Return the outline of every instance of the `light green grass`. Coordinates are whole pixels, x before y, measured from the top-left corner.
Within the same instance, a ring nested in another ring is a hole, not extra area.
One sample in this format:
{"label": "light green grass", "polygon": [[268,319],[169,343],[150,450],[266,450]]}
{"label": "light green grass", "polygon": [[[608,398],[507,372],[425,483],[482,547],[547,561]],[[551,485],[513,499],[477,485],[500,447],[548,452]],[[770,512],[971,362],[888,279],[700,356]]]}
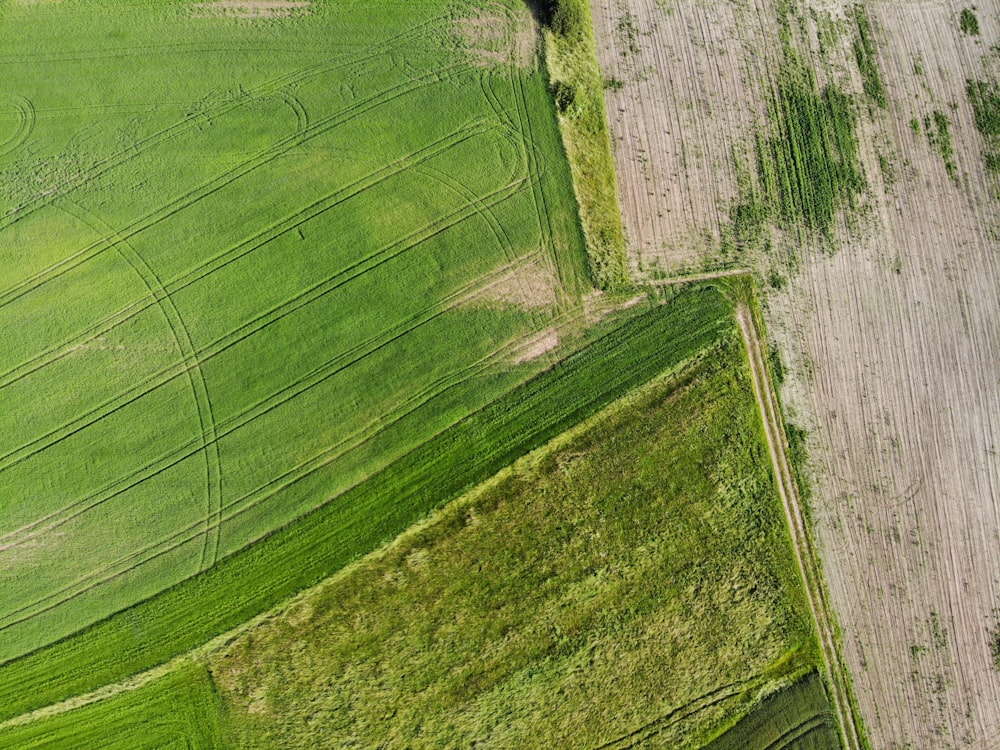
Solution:
{"label": "light green grass", "polygon": [[560,113],[559,121],[572,170],[574,186],[586,239],[591,277],[599,287],[612,291],[620,291],[630,286],[624,231],[618,200],[616,176],[605,112],[604,93],[605,82],[598,67],[590,6],[586,0],[541,0],[537,3],[548,26],[546,34],[546,59],[556,102]]}
{"label": "light green grass", "polygon": [[[686,290],[667,305],[639,313],[621,325],[607,324],[586,347],[421,445],[330,502],[238,554],[222,560],[212,569],[71,637],[0,667],[0,719],[16,715],[112,683],[186,652],[327,577],[352,560],[394,537],[421,517],[656,374],[681,363],[714,340],[732,312],[730,303],[714,289]],[[314,490],[319,479],[309,475],[293,485],[305,495]],[[383,444],[374,439],[368,449],[378,451]]]}
{"label": "light green grass", "polygon": [[[569,352],[586,327],[580,297],[589,287],[585,250],[547,79],[538,60],[499,61],[481,54],[460,18],[479,13],[474,4],[315,1],[308,12],[287,18],[245,19],[206,15],[192,2],[80,0],[72,3],[0,4],[0,330],[0,665],[17,659],[194,576],[363,481],[553,362],[555,353],[517,364],[526,339],[555,326]],[[106,676],[151,663],[177,644],[137,637],[95,656]],[[491,5],[495,25],[513,35],[527,13],[519,0]],[[541,300],[521,296],[541,285]]]}
{"label": "light green grass", "polygon": [[741,340],[731,321],[721,338],[684,367],[636,391],[490,481],[391,545],[238,639],[209,661],[239,747],[381,746],[594,747],[629,737],[675,748],[696,747],[747,711],[760,693],[802,674],[818,657],[783,516],[772,479]]}

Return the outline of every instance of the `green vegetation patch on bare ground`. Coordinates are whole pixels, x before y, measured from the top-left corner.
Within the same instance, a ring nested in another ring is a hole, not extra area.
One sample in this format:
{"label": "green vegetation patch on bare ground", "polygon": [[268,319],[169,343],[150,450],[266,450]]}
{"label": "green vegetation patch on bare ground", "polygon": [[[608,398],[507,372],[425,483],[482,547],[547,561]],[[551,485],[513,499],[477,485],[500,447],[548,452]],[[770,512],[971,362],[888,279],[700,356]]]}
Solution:
{"label": "green vegetation patch on bare ground", "polygon": [[771,474],[739,335],[731,328],[721,340],[686,367],[648,385],[513,466],[377,554],[340,575],[210,659],[210,667],[239,747],[379,746],[588,747],[647,738],[669,747],[696,747],[747,712],[759,696],[809,670],[817,655],[790,543]]}
{"label": "green vegetation patch on bare ground", "polygon": [[950,120],[944,112],[936,109],[931,114],[924,117],[923,125],[925,134],[929,144],[942,158],[947,173],[953,180],[957,179],[956,165],[954,159],[954,148],[951,135]]}
{"label": "green vegetation patch on bare ground", "polygon": [[836,218],[842,209],[853,208],[866,183],[858,157],[857,118],[851,98],[832,83],[819,90],[813,71],[801,63],[788,49],[769,107],[769,127],[758,131],[756,138],[756,173],[741,169],[740,199],[731,211],[736,243],[752,245],[761,239],[766,223],[770,221],[787,230],[799,228],[827,237],[831,236]]}
{"label": "green vegetation patch on bare ground", "polygon": [[863,81],[863,90],[878,107],[885,109],[888,105],[887,95],[878,65],[876,54],[875,37],[867,11],[863,4],[857,4],[854,9],[854,17],[858,32],[858,36],[853,45],[855,59]]}
{"label": "green vegetation patch on bare ground", "polygon": [[613,291],[629,287],[629,281],[624,232],[617,194],[617,184],[605,111],[602,76],[597,61],[591,13],[587,0],[539,0],[535,3],[546,29],[546,61],[559,116],[560,127],[570,162],[574,187],[586,240],[591,276],[598,287]]}
{"label": "green vegetation patch on bare ground", "polygon": [[969,79],[966,83],[966,94],[973,108],[975,126],[983,137],[985,146],[983,156],[986,168],[991,173],[1000,175],[1000,85],[993,81]]}

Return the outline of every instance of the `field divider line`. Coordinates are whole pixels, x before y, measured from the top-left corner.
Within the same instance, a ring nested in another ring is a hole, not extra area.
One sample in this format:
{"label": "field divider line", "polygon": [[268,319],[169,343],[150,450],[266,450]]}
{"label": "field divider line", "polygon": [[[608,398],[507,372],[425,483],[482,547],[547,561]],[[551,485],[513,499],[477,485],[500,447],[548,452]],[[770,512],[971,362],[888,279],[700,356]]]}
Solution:
{"label": "field divider line", "polygon": [[[429,384],[421,391],[408,397],[392,410],[370,420],[366,425],[276,478],[237,499],[224,504],[215,519],[203,517],[163,539],[130,554],[47,596],[5,614],[0,625],[0,632],[52,610],[85,593],[125,575],[140,565],[161,557],[202,535],[201,525],[207,522],[214,529],[269,499],[289,486],[366,444],[377,435],[411,414],[444,392],[497,365],[524,345],[524,340],[515,338],[463,368],[446,374]],[[469,294],[485,287],[473,284],[451,295],[445,308],[430,312],[418,325],[423,325],[465,302]],[[415,328],[400,324],[392,340],[404,337]],[[340,367],[339,372],[378,350],[379,345]],[[487,288],[498,281],[509,270],[505,267],[496,273],[497,277]],[[522,258],[524,264],[533,262],[536,252]],[[276,489],[264,492],[282,480],[287,480]],[[59,527],[56,523],[39,533]],[[559,317],[573,317],[568,312]]]}
{"label": "field divider line", "polygon": [[[205,377],[187,325],[156,272],[127,240],[122,240],[113,246],[119,254],[139,277],[149,293],[153,295],[170,331],[184,364],[186,377],[192,393],[201,434],[206,476],[206,503],[211,514],[216,506],[222,506],[222,470],[216,437],[215,419]],[[67,199],[60,204],[69,213],[86,224],[101,223],[106,231],[115,229],[97,215]],[[200,568],[205,568],[206,559],[214,554],[209,550],[213,546],[210,531],[206,529],[205,541]]]}
{"label": "field divider line", "polygon": [[[436,157],[465,141],[494,129],[494,125],[487,121],[476,121],[414,152],[407,154],[360,178],[327,194],[289,216],[218,254],[203,263],[165,283],[164,288],[168,294],[173,294],[204,279],[211,274],[239,260],[281,236],[296,229],[334,207],[413,167]],[[73,353],[75,347],[88,343],[122,325],[156,304],[155,295],[149,294],[129,304],[79,333],[49,348],[0,375],[0,390],[48,365]]]}
{"label": "field divider line", "polygon": [[[384,90],[350,107],[317,121],[306,129],[281,139],[232,168],[225,171],[123,228],[118,233],[125,239],[129,239],[177,214],[299,146],[369,112],[434,83],[446,80],[461,66],[453,65],[406,81]],[[0,308],[5,306],[96,257],[108,249],[108,239],[104,238],[40,271],[0,293]]]}
{"label": "field divider line", "polygon": [[374,52],[366,46],[363,54],[334,62],[317,64],[271,79],[237,97],[197,112],[183,120],[151,134],[137,143],[109,156],[93,165],[91,171],[76,179],[69,180],[54,188],[52,194],[43,194],[0,217],[0,231],[80,187],[111,170],[126,163],[137,156],[170,140],[199,125],[204,117],[220,116],[240,107],[256,98],[277,93],[283,88],[342,68],[346,68],[384,56],[387,47],[420,35],[425,30],[434,24],[433,20],[419,25],[387,40],[386,45]]}
{"label": "field divider line", "polygon": [[846,750],[862,750],[849,695],[849,689],[823,584],[818,571],[817,559],[813,550],[803,506],[788,456],[787,442],[776,395],[762,351],[762,346],[752,312],[742,303],[736,308],[736,318],[747,352],[752,383],[762,420],[769,453],[792,540],[794,551],[816,629],[842,741]]}
{"label": "field divider line", "polygon": [[[387,263],[476,214],[475,206],[465,205],[367,257],[352,264],[334,275],[250,320],[197,352],[199,361],[203,363],[238,344],[243,340],[333,291],[342,287],[366,273]],[[108,400],[74,420],[0,457],[0,472],[8,469],[68,438],[127,406],[180,376],[189,368],[181,363],[170,366],[150,376],[122,394]],[[527,180],[526,178],[500,188],[486,197],[498,203],[516,194]],[[7,536],[3,534],[0,538],[0,548]]]}

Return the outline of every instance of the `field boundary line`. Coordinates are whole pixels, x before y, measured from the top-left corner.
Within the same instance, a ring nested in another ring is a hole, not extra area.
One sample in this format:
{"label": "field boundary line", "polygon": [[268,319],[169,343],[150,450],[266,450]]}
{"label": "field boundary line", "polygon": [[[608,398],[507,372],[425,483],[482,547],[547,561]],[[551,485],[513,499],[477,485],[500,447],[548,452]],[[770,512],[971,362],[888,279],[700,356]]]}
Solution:
{"label": "field boundary line", "polygon": [[788,447],[777,397],[762,350],[761,340],[751,310],[743,303],[737,303],[734,315],[741,332],[747,352],[752,383],[759,409],[777,486],[785,513],[794,550],[817,634],[843,744],[846,750],[862,750],[850,698],[848,682],[838,646],[836,632],[812,545],[805,512],[788,456]]}
{"label": "field boundary line", "polygon": [[[816,629],[833,705],[845,750],[863,750],[851,700],[849,683],[839,646],[836,630],[813,544],[805,511],[788,455],[788,444],[778,398],[763,352],[761,337],[752,312],[743,302],[735,304],[734,315],[745,345],[754,393],[760,413],[777,486],[785,513],[795,555]],[[649,286],[664,286],[742,276],[754,278],[750,269],[735,268],[646,281]]]}

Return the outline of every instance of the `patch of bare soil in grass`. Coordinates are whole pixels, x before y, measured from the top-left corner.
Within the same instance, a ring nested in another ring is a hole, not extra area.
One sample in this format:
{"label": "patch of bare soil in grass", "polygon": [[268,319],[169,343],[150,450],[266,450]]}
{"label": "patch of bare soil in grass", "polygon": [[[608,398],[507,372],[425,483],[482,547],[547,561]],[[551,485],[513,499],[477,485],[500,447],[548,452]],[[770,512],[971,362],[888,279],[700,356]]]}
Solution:
{"label": "patch of bare soil in grass", "polygon": [[516,305],[528,310],[557,304],[557,292],[559,282],[552,270],[538,261],[526,263],[516,263],[507,271],[501,274],[467,297],[466,301],[470,303]]}
{"label": "patch of bare soil in grass", "polygon": [[222,15],[230,17],[247,18],[268,18],[285,17],[307,13],[311,5],[310,0],[215,0],[211,2],[196,3],[194,7],[199,15]]}
{"label": "patch of bare soil in grass", "polygon": [[455,31],[469,57],[477,64],[487,67],[511,65],[524,69],[533,67],[540,40],[539,30],[527,8],[527,5],[514,10],[503,9],[492,12],[485,10],[475,15],[458,19],[455,24]]}

